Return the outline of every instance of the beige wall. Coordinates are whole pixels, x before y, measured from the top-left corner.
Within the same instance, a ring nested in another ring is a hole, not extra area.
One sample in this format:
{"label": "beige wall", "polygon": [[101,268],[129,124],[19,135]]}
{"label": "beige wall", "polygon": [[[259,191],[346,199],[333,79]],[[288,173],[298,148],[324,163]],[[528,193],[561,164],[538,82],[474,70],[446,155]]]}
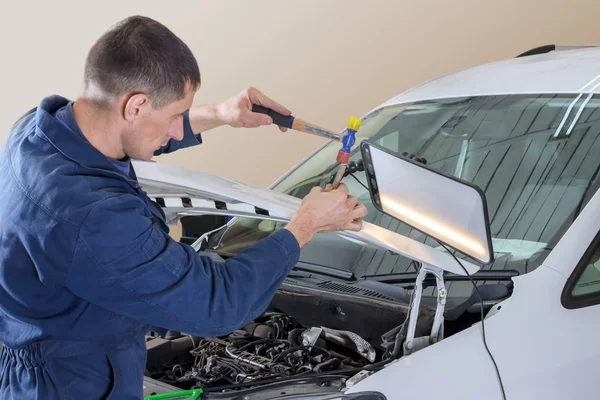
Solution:
{"label": "beige wall", "polygon": [[[420,1],[368,0],[285,0],[104,1],[88,2],[71,0],[46,2],[10,2],[10,10],[3,4],[0,37],[2,53],[0,81],[2,116],[0,123],[0,144],[4,143],[13,120],[44,96],[55,93],[72,98],[79,93],[84,58],[93,41],[114,22],[129,15],[142,14],[158,19],[188,43],[198,59],[204,84],[196,97],[196,104],[220,101],[252,84],[291,109],[295,115],[334,130],[343,129],[349,115],[360,115],[397,93],[413,85],[441,74],[481,63],[514,56],[527,49],[546,43],[600,44],[600,32],[597,21],[600,14],[600,2],[596,0],[501,0],[426,0]],[[178,164],[259,185],[266,186],[324,141],[318,138],[291,132],[283,134],[273,127],[250,130],[220,128],[205,134],[205,145],[158,158],[162,162]]]}

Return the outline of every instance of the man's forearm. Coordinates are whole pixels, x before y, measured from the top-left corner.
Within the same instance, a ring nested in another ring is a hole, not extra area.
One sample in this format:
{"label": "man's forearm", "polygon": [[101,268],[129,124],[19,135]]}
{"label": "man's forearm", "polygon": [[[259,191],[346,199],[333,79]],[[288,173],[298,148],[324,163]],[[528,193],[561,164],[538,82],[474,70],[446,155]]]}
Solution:
{"label": "man's forearm", "polygon": [[285,228],[291,232],[295,237],[299,244],[300,248],[302,248],[312,239],[315,234],[315,228],[311,222],[312,218],[304,214],[307,214],[301,210],[296,214],[292,218]]}
{"label": "man's forearm", "polygon": [[189,118],[191,127],[194,133],[198,133],[205,132],[209,130],[226,124],[219,115],[217,104],[196,106],[189,109]]}
{"label": "man's forearm", "polygon": [[[251,107],[255,104],[265,106],[285,115],[290,115],[291,111],[270,99],[254,88],[248,88],[239,94],[216,104],[192,107],[188,113],[192,130],[196,134],[224,125],[228,125],[237,128],[255,128],[266,125],[270,125],[274,122],[270,116],[260,113],[253,112]],[[284,132],[286,128],[280,127]]]}

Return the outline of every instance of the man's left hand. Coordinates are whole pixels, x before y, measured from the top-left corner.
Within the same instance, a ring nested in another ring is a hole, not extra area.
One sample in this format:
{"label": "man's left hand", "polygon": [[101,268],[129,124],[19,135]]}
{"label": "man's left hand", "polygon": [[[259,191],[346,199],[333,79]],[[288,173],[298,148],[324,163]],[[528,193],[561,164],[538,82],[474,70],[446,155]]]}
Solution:
{"label": "man's left hand", "polygon": [[[265,125],[269,125],[273,123],[272,118],[266,114],[252,112],[252,105],[254,104],[263,106],[271,109],[285,116],[291,115],[291,111],[285,107],[269,98],[258,90],[252,87],[249,87],[239,94],[217,105],[217,113],[220,120],[233,127],[237,127],[254,128]],[[287,131],[287,128],[279,127],[282,132]]]}

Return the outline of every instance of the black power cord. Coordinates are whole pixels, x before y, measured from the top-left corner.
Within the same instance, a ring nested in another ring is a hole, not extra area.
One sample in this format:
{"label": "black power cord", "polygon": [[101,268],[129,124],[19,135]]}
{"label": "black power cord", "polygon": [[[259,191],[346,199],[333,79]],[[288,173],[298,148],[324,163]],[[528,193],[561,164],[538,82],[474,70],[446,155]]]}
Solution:
{"label": "black power cord", "polygon": [[[343,177],[351,176],[368,191],[369,189],[366,185],[361,182],[353,173],[364,171],[364,164],[362,159],[356,161],[349,161],[344,172]],[[423,157],[420,157],[410,153],[402,152],[401,155],[423,164],[427,164],[427,160]],[[335,179],[335,174],[332,174],[329,179],[329,183],[333,183],[334,177]]]}
{"label": "black power cord", "polygon": [[351,176],[361,185],[368,191],[369,191],[369,188],[364,184],[353,174],[348,174]]}
{"label": "black power cord", "polygon": [[481,327],[483,343],[486,350],[490,358],[493,363],[500,387],[503,399],[506,400],[506,396],[503,383],[500,374],[497,364],[491,352],[488,347],[486,340],[485,328],[484,321],[484,306],[482,298],[477,286],[471,277],[468,271],[454,253],[449,250],[447,246],[446,246],[438,240],[435,240],[451,255],[452,255],[457,262],[465,272],[467,276],[472,284],[479,298],[481,307],[480,311],[481,313]]}

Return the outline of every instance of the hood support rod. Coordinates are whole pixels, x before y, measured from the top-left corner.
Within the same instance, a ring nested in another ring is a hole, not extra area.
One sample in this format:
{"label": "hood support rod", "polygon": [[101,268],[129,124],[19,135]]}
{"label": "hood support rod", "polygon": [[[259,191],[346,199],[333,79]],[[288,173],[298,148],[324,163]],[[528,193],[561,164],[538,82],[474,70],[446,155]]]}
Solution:
{"label": "hood support rod", "polygon": [[[443,339],[443,329],[444,313],[446,301],[446,290],[444,282],[444,272],[441,268],[426,264],[422,264],[417,277],[409,312],[408,328],[406,334],[406,339],[403,346],[403,354],[408,355]],[[423,283],[428,273],[430,273],[435,276],[436,280],[438,294],[436,311],[430,335],[415,338],[415,334],[418,317],[420,309],[420,304],[423,291]]]}

